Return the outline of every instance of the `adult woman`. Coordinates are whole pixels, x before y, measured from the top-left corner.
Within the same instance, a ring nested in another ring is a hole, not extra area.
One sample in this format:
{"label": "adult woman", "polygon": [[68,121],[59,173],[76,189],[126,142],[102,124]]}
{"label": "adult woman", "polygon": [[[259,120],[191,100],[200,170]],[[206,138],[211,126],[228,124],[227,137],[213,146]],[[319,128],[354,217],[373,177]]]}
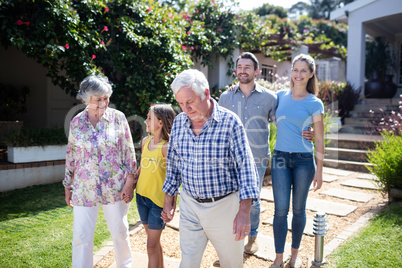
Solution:
{"label": "adult woman", "polygon": [[[293,211],[292,230],[291,267],[301,267],[302,263],[298,255],[298,251],[306,221],[305,207],[309,189],[312,181],[316,192],[322,186],[322,171],[324,151],[324,131],[323,114],[324,110],[322,101],[314,96],[318,91],[318,84],[315,74],[315,62],[309,55],[301,54],[295,58],[292,64],[291,89],[278,92],[278,106],[276,111],[277,125],[277,139],[272,161],[272,183],[274,198],[275,210],[273,227],[275,243],[276,258],[271,268],[283,267],[283,252],[288,228],[287,219],[290,202],[290,195],[292,190],[292,207]],[[316,164],[314,160],[314,145],[299,134],[314,124],[314,133],[316,152]]]}
{"label": "adult woman", "polygon": [[[117,265],[119,267],[131,267],[132,263],[128,229],[127,213],[129,208],[129,202],[133,198],[135,169],[136,165],[134,148],[127,120],[123,113],[108,107],[110,97],[112,93],[111,85],[106,77],[90,75],[81,82],[77,98],[83,101],[87,105],[86,109],[71,120],[66,162],[66,171],[63,183],[65,187],[65,199],[68,205],[73,207],[74,222],[73,233],[73,253],[72,257],[73,267],[93,267],[93,240],[97,216],[101,205],[113,240]],[[126,196],[127,203],[122,200]]]}

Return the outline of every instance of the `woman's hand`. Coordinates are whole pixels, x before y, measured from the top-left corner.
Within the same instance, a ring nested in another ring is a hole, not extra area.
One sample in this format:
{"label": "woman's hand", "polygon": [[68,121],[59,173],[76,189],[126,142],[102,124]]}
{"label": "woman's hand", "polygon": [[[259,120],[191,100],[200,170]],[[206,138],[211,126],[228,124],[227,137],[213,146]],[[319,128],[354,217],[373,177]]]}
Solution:
{"label": "woman's hand", "polygon": [[127,177],[125,184],[122,190],[119,194],[120,198],[126,202],[127,203],[131,202],[132,198],[133,200],[135,186],[134,183],[134,174],[129,174]]}
{"label": "woman's hand", "polygon": [[67,187],[65,187],[65,200],[68,206],[73,207],[71,200],[72,198],[72,193],[71,188]]}
{"label": "woman's hand", "polygon": [[322,178],[322,173],[316,172],[316,173],[313,180],[313,187],[314,191],[315,191],[319,190],[322,186],[323,179]]}

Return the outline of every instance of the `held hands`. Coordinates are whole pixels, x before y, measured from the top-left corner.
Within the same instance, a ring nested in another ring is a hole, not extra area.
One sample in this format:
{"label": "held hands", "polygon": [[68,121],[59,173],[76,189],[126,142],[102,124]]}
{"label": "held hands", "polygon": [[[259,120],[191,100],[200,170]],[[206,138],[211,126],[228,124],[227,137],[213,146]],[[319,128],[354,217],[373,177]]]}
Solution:
{"label": "held hands", "polygon": [[163,210],[161,213],[161,218],[165,223],[169,223],[173,219],[176,207],[176,204],[177,196],[171,196],[167,194],[165,194],[165,198],[164,203]]}
{"label": "held hands", "polygon": [[129,174],[127,177],[126,182],[122,190],[119,194],[120,198],[126,202],[126,203],[130,203],[133,198],[134,194],[134,190],[136,186],[136,181],[134,180],[134,176],[133,174]]}

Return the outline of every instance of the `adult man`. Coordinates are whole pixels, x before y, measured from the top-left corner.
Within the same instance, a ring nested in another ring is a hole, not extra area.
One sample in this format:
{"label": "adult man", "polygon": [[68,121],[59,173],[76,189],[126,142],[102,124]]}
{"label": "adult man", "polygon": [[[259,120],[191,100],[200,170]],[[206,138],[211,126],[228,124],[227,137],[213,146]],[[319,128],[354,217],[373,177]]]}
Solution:
{"label": "adult man", "polygon": [[[253,53],[245,52],[240,55],[236,61],[236,73],[239,83],[233,91],[227,91],[222,94],[219,100],[220,105],[232,111],[238,115],[246,129],[247,136],[254,158],[257,167],[259,180],[259,185],[261,190],[266,168],[270,158],[269,139],[269,125],[275,118],[275,110],[277,103],[277,98],[274,92],[262,87],[255,82],[255,78],[259,71],[259,62]],[[248,242],[245,246],[245,252],[251,254],[258,250],[258,245],[256,240],[260,218],[260,202],[258,198],[258,201],[252,204],[250,219],[251,219],[251,230],[248,238]]]}
{"label": "adult man", "polygon": [[[236,59],[236,73],[239,84],[235,86],[234,90],[229,90],[220,95],[219,104],[237,114],[241,120],[246,130],[247,136],[258,171],[260,191],[262,186],[266,168],[270,158],[269,138],[270,130],[270,122],[275,121],[275,112],[277,104],[277,98],[275,93],[255,83],[255,78],[259,72],[259,63],[255,55],[249,52],[244,52]],[[259,222],[260,222],[260,199],[252,204],[250,219],[251,219],[251,230],[248,237],[248,242],[245,246],[245,252],[249,254],[255,253],[258,249],[257,238]],[[311,138],[308,132],[304,137],[310,140]]]}
{"label": "adult man", "polygon": [[243,240],[250,231],[250,214],[252,199],[256,200],[259,196],[258,180],[252,155],[242,123],[235,114],[221,107],[210,96],[208,83],[204,75],[196,70],[186,70],[177,76],[171,86],[176,99],[184,113],[179,114],[174,122],[170,137],[167,159],[167,169],[165,182],[162,190],[166,193],[162,217],[165,222],[172,221],[175,205],[174,196],[178,194],[178,189],[182,183],[183,187],[180,198],[180,241],[182,253],[181,267],[200,267],[202,256],[209,239],[217,251],[222,267],[243,267]]}

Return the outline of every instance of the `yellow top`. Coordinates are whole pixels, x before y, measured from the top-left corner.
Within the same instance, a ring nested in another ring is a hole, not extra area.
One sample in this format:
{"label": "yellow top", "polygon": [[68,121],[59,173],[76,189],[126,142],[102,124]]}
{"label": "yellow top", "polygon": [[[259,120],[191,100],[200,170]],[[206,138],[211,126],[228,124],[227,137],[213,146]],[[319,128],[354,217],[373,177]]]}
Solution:
{"label": "yellow top", "polygon": [[160,207],[163,207],[165,194],[162,190],[163,185],[165,180],[166,170],[166,160],[162,154],[162,147],[167,141],[165,140],[161,141],[155,149],[151,151],[148,148],[149,143],[153,137],[149,137],[146,141],[144,145],[142,154],[141,159],[141,166],[140,175],[137,184],[136,189],[137,193],[152,200],[154,203]]}

